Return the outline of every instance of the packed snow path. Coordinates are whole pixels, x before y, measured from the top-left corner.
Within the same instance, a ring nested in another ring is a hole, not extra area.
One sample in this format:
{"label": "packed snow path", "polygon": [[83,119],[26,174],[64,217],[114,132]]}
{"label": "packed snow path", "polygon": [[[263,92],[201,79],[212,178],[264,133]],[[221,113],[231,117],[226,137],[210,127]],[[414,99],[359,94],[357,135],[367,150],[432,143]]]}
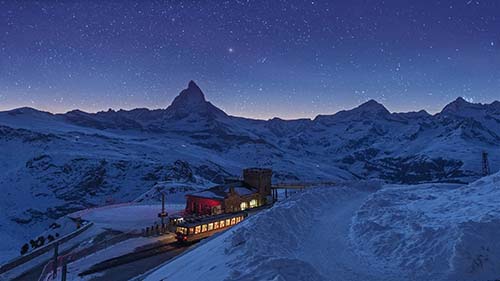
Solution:
{"label": "packed snow path", "polygon": [[381,264],[377,264],[372,261],[357,254],[350,241],[349,234],[352,219],[356,212],[359,208],[371,194],[367,192],[358,193],[348,200],[338,204],[333,205],[331,209],[325,212],[318,217],[315,223],[318,227],[312,229],[311,235],[306,238],[303,244],[303,259],[307,261],[327,280],[360,281],[370,280],[374,281],[379,280],[384,281],[397,280],[401,280],[401,275],[388,268],[388,265]]}

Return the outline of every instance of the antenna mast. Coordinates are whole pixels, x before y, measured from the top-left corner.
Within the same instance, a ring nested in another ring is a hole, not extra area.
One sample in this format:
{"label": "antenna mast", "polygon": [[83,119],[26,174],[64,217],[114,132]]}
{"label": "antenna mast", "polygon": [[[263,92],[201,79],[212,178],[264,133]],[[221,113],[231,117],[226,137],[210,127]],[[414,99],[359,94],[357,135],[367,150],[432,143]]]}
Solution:
{"label": "antenna mast", "polygon": [[483,152],[482,155],[482,168],[483,176],[486,176],[490,174],[490,171],[488,158],[488,154],[487,152]]}

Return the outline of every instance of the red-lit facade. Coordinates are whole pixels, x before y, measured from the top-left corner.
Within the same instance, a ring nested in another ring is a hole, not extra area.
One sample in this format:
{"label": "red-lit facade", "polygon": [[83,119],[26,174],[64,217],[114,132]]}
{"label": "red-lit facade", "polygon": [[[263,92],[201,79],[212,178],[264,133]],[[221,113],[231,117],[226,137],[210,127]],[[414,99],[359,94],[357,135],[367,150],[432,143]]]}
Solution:
{"label": "red-lit facade", "polygon": [[243,180],[232,181],[225,184],[212,187],[202,191],[186,195],[186,204],[185,213],[188,215],[215,215],[223,213],[232,213],[242,211],[246,209],[258,207],[270,202],[271,198],[271,184],[272,170],[268,169],[251,168],[243,170]]}
{"label": "red-lit facade", "polygon": [[208,215],[216,214],[221,212],[222,202],[218,200],[214,199],[204,198],[191,195],[187,195],[186,209],[185,210],[187,214]]}

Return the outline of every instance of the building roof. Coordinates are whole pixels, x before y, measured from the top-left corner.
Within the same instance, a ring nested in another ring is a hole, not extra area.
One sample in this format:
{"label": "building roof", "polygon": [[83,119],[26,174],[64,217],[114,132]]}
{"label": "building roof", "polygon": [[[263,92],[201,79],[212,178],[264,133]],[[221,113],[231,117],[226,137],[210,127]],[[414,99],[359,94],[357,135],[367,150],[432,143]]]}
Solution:
{"label": "building roof", "polygon": [[223,200],[229,193],[232,187],[236,193],[242,196],[253,194],[258,192],[258,190],[249,186],[242,181],[238,181],[236,182],[227,183],[225,184],[216,186],[197,192],[189,194],[187,195],[190,196],[213,199],[216,200]]}
{"label": "building roof", "polygon": [[268,173],[272,173],[272,169],[268,168],[262,168],[254,167],[250,167],[252,168],[247,168],[242,171],[247,172],[260,172],[260,173],[264,172]]}

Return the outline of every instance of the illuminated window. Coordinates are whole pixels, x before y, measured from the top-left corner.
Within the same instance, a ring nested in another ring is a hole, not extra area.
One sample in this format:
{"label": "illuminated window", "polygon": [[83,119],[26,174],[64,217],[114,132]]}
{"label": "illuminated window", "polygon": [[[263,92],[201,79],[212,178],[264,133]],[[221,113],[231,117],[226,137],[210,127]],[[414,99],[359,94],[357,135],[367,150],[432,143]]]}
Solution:
{"label": "illuminated window", "polygon": [[220,222],[220,226],[221,228],[225,227],[225,221],[223,220],[221,221]]}
{"label": "illuminated window", "polygon": [[202,224],[202,228],[201,232],[206,232],[207,230],[207,226],[205,223],[203,226]]}
{"label": "illuminated window", "polygon": [[226,219],[226,226],[230,226],[231,224],[230,219]]}
{"label": "illuminated window", "polygon": [[214,229],[214,224],[213,223],[209,223],[208,226],[208,231],[210,231]]}
{"label": "illuminated window", "polygon": [[242,202],[240,205],[240,210],[244,210],[248,208],[248,206],[247,202]]}
{"label": "illuminated window", "polygon": [[187,234],[187,229],[183,227],[177,227],[177,228],[176,232],[179,233],[183,234]]}
{"label": "illuminated window", "polygon": [[258,206],[258,201],[256,199],[252,199],[250,202],[249,206],[251,207],[249,208],[254,208]]}
{"label": "illuminated window", "polygon": [[189,234],[194,234],[194,228],[189,228]]}
{"label": "illuminated window", "polygon": [[239,223],[241,220],[241,218],[239,217],[236,218],[236,223]]}
{"label": "illuminated window", "polygon": [[232,218],[231,221],[231,225],[234,225],[235,223],[235,218]]}
{"label": "illuminated window", "polygon": [[201,226],[196,226],[195,229],[195,234],[197,234],[201,232]]}
{"label": "illuminated window", "polygon": [[214,222],[214,229],[218,229],[219,227],[219,222],[217,221],[218,222]]}

